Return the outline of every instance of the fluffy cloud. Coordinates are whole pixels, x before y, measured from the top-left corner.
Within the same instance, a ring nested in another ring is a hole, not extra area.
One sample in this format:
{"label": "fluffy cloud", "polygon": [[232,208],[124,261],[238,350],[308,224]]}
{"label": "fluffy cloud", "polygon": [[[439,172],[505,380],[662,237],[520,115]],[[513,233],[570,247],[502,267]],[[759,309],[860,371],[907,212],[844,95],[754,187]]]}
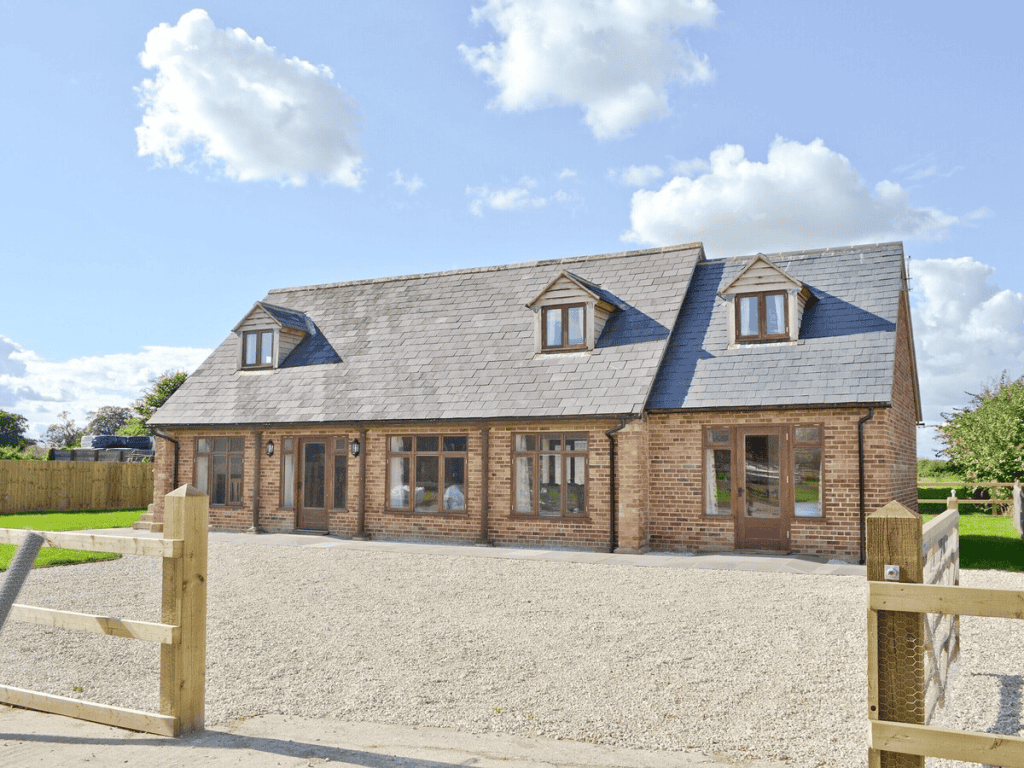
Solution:
{"label": "fluffy cloud", "polygon": [[549,202],[546,198],[535,195],[533,191],[537,186],[536,180],[525,177],[515,186],[493,189],[487,186],[475,187],[467,187],[466,191],[470,198],[469,211],[477,216],[482,216],[485,209],[489,209],[501,211],[510,211],[544,207]]}
{"label": "fluffy cloud", "polygon": [[498,91],[494,104],[505,111],[531,110],[548,106],[571,105],[582,107],[585,121],[598,139],[621,137],[644,122],[669,114],[669,85],[708,82],[713,75],[706,57],[692,52],[674,36],[685,27],[712,25],[718,9],[712,0],[637,0],[627,3],[620,0],[489,0],[472,11],[473,22],[487,21],[502,39],[476,48],[460,45],[459,50],[473,70],[488,76]]}
{"label": "fluffy cloud", "polygon": [[638,190],[632,197],[631,214],[632,229],[623,236],[628,241],[658,245],[703,240],[711,255],[722,256],[864,242],[875,242],[902,239],[940,239],[959,218],[934,208],[913,206],[906,191],[898,184],[883,180],[870,189],[846,157],[826,147],[820,138],[807,144],[776,138],[769,150],[766,163],[747,159],[742,145],[726,145],[712,152],[708,163],[698,160],[676,165],[676,172],[689,168],[693,173],[676,175],[658,190]]}
{"label": "fluffy cloud", "polygon": [[358,148],[361,119],[357,105],[333,82],[331,69],[294,58],[284,58],[259,37],[251,38],[241,29],[217,29],[205,10],[195,9],[183,15],[175,26],[163,23],[149,32],[140,60],[144,68],[156,70],[154,79],[145,79],[137,90],[144,113],[141,125],[136,128],[139,156],[153,156],[158,162],[173,166],[189,162],[188,155],[198,149],[205,163],[222,168],[227,176],[238,181],[275,180],[285,184],[303,185],[310,176],[351,187],[359,186],[361,157]]}
{"label": "fluffy cloud", "polygon": [[646,165],[644,166],[630,166],[622,170],[610,169],[608,174],[611,179],[627,186],[640,187],[645,187],[663,176],[664,172],[661,168],[655,165]]}
{"label": "fluffy cloud", "polygon": [[28,437],[39,437],[50,424],[57,423],[59,412],[68,411],[80,426],[85,426],[87,413],[105,405],[130,406],[149,385],[150,379],[168,370],[185,370],[191,373],[211,353],[209,349],[144,346],[141,352],[77,358],[60,362],[47,361],[4,336],[0,336],[0,409],[22,414],[29,422]]}

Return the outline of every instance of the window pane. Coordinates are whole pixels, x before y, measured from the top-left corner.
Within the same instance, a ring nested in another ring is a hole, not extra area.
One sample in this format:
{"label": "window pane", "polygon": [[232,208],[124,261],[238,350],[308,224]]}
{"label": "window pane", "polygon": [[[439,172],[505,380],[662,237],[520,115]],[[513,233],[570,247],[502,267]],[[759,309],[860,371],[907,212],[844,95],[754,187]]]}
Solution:
{"label": "window pane", "polygon": [[443,497],[444,509],[460,511],[465,510],[465,459],[460,457],[447,457],[444,462],[444,492]]}
{"label": "window pane", "polygon": [[408,452],[412,450],[412,438],[407,436],[395,436],[390,438],[390,452]]}
{"label": "window pane", "polygon": [[228,503],[234,505],[241,504],[242,498],[242,471],[243,461],[241,456],[229,456],[229,478]]}
{"label": "window pane", "polygon": [[766,334],[782,334],[786,332],[786,322],[784,310],[785,304],[785,298],[784,294],[770,294],[765,297],[765,306]]}
{"label": "window pane", "polygon": [[227,456],[215,454],[211,457],[212,471],[212,485],[210,494],[210,504],[223,505],[227,503]]}
{"label": "window pane", "polygon": [[237,437],[235,438],[230,438],[229,442],[229,446],[228,450],[232,452],[242,452],[244,449],[244,438]]}
{"label": "window pane", "polygon": [[551,310],[545,310],[546,331],[545,342],[547,346],[563,346],[562,335],[562,313],[561,309],[553,309]]}
{"label": "window pane", "polygon": [[335,440],[334,448],[335,452],[345,452],[347,449],[347,440],[343,438],[339,438]]}
{"label": "window pane", "polygon": [[747,435],[745,439],[745,486],[746,516],[757,518],[777,518],[781,516],[780,493],[780,461],[779,457],[780,439],[777,435]]}
{"label": "window pane", "polygon": [[391,457],[389,463],[390,493],[390,507],[397,509],[407,509],[409,505],[409,457]]}
{"label": "window pane", "polygon": [[290,452],[294,450],[294,442],[293,438],[284,438],[284,449],[286,452]]}
{"label": "window pane", "polygon": [[794,452],[795,507],[794,514],[798,517],[820,517],[822,513],[821,506],[821,448],[797,448]]}
{"label": "window pane", "polygon": [[756,296],[748,296],[739,299],[740,305],[740,326],[739,335],[746,336],[755,336],[759,334],[758,306],[758,300]]}
{"label": "window pane", "polygon": [[438,451],[438,436],[417,436],[416,441],[416,451],[423,451],[434,452]]}
{"label": "window pane", "polygon": [[347,481],[347,457],[344,452],[334,453],[333,482],[333,500],[332,507],[336,509],[344,509],[347,505],[346,493]]}
{"label": "window pane", "polygon": [[515,442],[515,451],[532,451],[536,450],[536,435],[516,435]]}
{"label": "window pane", "polygon": [[325,470],[326,466],[325,455],[326,451],[324,443],[306,443],[304,446],[303,463],[303,505],[307,508],[323,508],[325,492]]}
{"label": "window pane", "polygon": [[254,333],[245,333],[243,336],[244,350],[244,365],[256,365],[258,359],[257,350],[257,335]]}
{"label": "window pane", "polygon": [[729,429],[708,429],[706,432],[706,442],[713,444],[729,444]]}
{"label": "window pane", "polygon": [[535,483],[534,458],[530,456],[518,456],[516,460],[515,491],[515,511],[519,513],[532,514]]}
{"label": "window pane", "polygon": [[273,332],[267,331],[261,333],[261,340],[260,361],[261,365],[272,365],[273,361]]}
{"label": "window pane", "polygon": [[584,436],[566,436],[565,441],[565,450],[570,451],[587,451],[587,438]]}
{"label": "window pane", "polygon": [[795,438],[798,443],[821,443],[821,428],[816,426],[814,427],[797,427],[795,431]]}
{"label": "window pane", "polygon": [[706,454],[706,466],[705,470],[707,487],[706,500],[706,515],[731,515],[731,451],[723,449],[707,449]]}
{"label": "window pane", "polygon": [[546,435],[541,437],[541,449],[548,451],[560,451],[562,447],[562,435]]}
{"label": "window pane", "polygon": [[438,509],[438,467],[439,457],[431,455],[416,456],[416,472],[415,476],[416,490],[416,496],[415,511],[426,513],[436,513]]}
{"label": "window pane", "polygon": [[200,438],[197,443],[197,452],[202,453],[209,453],[211,449],[211,440],[208,438]]}
{"label": "window pane", "polygon": [[568,344],[573,345],[585,344],[584,331],[584,307],[572,307],[568,309]]}
{"label": "window pane", "polygon": [[467,451],[467,437],[445,437],[443,440],[443,450],[446,452],[463,452]]}
{"label": "window pane", "polygon": [[567,515],[581,515],[585,513],[585,494],[586,458],[582,456],[575,456],[566,458],[566,469],[567,473],[565,490]]}
{"label": "window pane", "polygon": [[294,453],[288,453],[283,455],[282,474],[282,506],[287,509],[294,509],[295,472]]}
{"label": "window pane", "polygon": [[561,454],[545,454],[540,456],[540,469],[541,473],[539,507],[538,512],[541,516],[556,517],[561,516],[562,496]]}
{"label": "window pane", "polygon": [[215,438],[213,441],[213,451],[218,452],[226,452],[228,449],[228,438]]}
{"label": "window pane", "polygon": [[208,479],[209,461],[209,457],[203,456],[196,461],[194,477],[195,479],[195,487],[203,493],[209,495]]}

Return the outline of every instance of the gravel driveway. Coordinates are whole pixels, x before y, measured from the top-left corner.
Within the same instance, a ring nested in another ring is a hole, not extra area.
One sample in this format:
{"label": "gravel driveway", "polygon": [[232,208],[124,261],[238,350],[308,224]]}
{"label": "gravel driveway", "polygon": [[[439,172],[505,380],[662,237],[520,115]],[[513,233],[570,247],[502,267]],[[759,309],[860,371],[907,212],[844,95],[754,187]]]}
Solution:
{"label": "gravel driveway", "polygon": [[[469,732],[537,735],[647,749],[690,749],[722,757],[789,759],[797,766],[864,766],[866,759],[865,583],[862,578],[584,564],[350,550],[210,543],[207,669],[207,724],[266,713],[453,728]],[[155,645],[10,622],[4,629],[0,660],[4,684],[157,712],[159,651]],[[964,617],[955,711],[947,726],[1021,735],[1021,683],[1024,672],[1024,622]],[[154,621],[159,620],[160,563],[156,559],[128,557],[115,561],[33,571],[18,599],[21,603]],[[1024,590],[1024,574],[967,571],[962,585]]]}

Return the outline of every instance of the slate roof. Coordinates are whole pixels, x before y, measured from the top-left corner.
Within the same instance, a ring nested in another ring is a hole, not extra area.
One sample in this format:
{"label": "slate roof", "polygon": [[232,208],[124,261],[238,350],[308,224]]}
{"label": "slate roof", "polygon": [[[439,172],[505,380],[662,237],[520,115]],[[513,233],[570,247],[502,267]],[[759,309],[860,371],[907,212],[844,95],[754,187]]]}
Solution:
{"label": "slate roof", "polygon": [[[320,332],[303,340],[277,370],[237,371],[237,337],[231,334],[150,420],[153,425],[188,425],[300,423],[624,414],[639,414],[644,407],[696,264],[704,257],[700,243],[615,254],[271,291],[263,301],[284,312],[308,316]],[[524,306],[563,268],[619,299],[627,307],[611,315],[592,353],[535,355],[534,314]]]}
{"label": "slate roof", "polygon": [[662,368],[656,380],[649,403],[649,409],[745,408],[834,404],[887,404],[891,402],[900,294],[904,288],[902,243],[880,244],[766,255],[771,262],[805,284],[817,300],[808,303],[797,344],[748,344],[729,349],[727,323],[728,304],[716,296],[750,261],[751,257],[703,261],[696,268]]}

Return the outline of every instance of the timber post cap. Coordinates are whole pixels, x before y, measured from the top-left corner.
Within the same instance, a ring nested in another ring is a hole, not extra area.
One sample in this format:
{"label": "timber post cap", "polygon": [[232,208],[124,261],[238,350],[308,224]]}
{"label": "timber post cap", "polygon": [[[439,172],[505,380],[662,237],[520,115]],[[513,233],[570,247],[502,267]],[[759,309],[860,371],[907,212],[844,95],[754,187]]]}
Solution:
{"label": "timber post cap", "polygon": [[898,501],[893,500],[869,515],[869,517],[906,518],[920,518],[920,515],[908,509]]}
{"label": "timber post cap", "polygon": [[206,496],[204,493],[190,484],[185,484],[167,494],[168,497],[183,497]]}

